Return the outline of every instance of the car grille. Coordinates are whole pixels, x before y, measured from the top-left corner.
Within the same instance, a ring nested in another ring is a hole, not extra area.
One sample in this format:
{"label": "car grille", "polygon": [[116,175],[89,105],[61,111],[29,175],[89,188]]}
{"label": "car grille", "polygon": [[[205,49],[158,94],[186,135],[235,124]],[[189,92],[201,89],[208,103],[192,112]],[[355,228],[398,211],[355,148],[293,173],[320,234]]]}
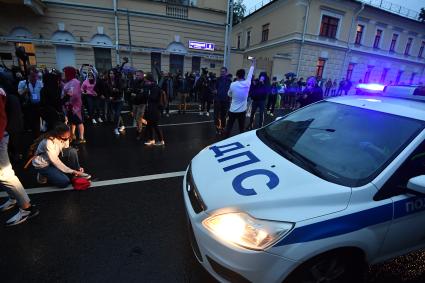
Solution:
{"label": "car grille", "polygon": [[188,194],[189,199],[193,209],[194,210],[197,215],[201,212],[206,210],[206,206],[202,199],[200,195],[193,179],[191,167],[190,165],[186,178],[186,191]]}

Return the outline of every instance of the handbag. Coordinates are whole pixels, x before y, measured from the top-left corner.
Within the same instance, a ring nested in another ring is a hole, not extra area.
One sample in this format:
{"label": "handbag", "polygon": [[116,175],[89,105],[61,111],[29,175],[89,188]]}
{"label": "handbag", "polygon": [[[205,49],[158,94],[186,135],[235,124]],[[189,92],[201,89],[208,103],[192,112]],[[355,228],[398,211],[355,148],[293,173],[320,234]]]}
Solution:
{"label": "handbag", "polygon": [[72,185],[74,189],[74,190],[83,191],[88,189],[89,187],[90,189],[91,184],[90,180],[89,180],[85,178],[79,177],[73,177],[71,180]]}

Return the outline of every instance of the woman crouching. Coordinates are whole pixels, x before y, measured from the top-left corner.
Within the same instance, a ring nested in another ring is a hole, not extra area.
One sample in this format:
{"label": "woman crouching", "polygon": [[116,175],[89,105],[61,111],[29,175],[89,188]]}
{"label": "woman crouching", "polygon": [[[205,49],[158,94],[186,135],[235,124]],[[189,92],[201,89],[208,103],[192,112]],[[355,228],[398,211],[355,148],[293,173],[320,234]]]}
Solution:
{"label": "woman crouching", "polygon": [[37,171],[37,181],[42,184],[48,183],[61,188],[67,187],[71,182],[71,178],[75,176],[90,179],[90,175],[84,173],[84,169],[80,166],[77,151],[76,149],[69,146],[70,134],[70,128],[65,124],[62,123],[57,125],[54,129],[37,139],[30,149],[35,152],[32,164]]}

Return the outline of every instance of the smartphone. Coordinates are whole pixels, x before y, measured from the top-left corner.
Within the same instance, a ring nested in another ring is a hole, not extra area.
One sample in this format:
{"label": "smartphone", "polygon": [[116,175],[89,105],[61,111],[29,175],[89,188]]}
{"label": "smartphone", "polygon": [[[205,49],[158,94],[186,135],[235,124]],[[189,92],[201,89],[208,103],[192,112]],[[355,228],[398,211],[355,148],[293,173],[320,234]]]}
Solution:
{"label": "smartphone", "polygon": [[252,56],[248,56],[247,59],[250,60],[254,60],[256,58]]}

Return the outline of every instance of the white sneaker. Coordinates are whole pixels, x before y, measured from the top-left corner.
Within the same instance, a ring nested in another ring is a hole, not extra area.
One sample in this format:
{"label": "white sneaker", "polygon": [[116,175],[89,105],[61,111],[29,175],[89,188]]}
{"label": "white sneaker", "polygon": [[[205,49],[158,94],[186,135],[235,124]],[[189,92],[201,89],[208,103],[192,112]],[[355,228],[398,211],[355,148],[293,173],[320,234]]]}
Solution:
{"label": "white sneaker", "polygon": [[0,212],[4,212],[9,210],[13,208],[17,205],[17,201],[13,199],[11,199],[9,198],[4,204],[0,205]]}
{"label": "white sneaker", "polygon": [[96,120],[94,119],[92,119],[92,123],[93,125],[97,124]]}
{"label": "white sneaker", "polygon": [[97,122],[102,123],[103,123],[103,121],[100,117],[99,119],[98,117]]}
{"label": "white sneaker", "polygon": [[39,173],[37,173],[37,183],[42,184],[42,185],[47,183],[47,177],[43,176]]}
{"label": "white sneaker", "polygon": [[121,126],[119,129],[119,133],[120,131],[121,133],[125,131],[125,126]]}
{"label": "white sneaker", "polygon": [[155,144],[155,140],[151,140],[144,143],[144,144],[148,146],[154,145]]}
{"label": "white sneaker", "polygon": [[19,211],[11,218],[6,222],[6,226],[12,226],[20,224],[26,221],[27,220],[32,218],[38,215],[39,213],[39,211],[34,204],[28,209],[19,209]]}
{"label": "white sneaker", "polygon": [[120,134],[119,130],[117,127],[114,131],[115,135],[119,136]]}
{"label": "white sneaker", "polygon": [[210,116],[209,112],[206,112],[205,114],[208,118]]}
{"label": "white sneaker", "polygon": [[155,143],[155,146],[164,146],[165,144],[165,142],[164,141],[160,141],[159,143],[159,141]]}

